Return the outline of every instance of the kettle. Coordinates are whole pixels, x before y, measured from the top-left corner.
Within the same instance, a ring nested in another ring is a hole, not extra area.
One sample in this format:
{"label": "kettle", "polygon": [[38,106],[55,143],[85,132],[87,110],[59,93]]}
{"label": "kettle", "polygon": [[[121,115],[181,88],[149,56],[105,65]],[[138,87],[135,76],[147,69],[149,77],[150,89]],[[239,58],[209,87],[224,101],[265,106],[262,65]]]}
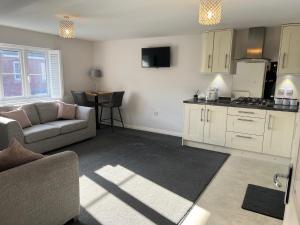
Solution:
{"label": "kettle", "polygon": [[218,98],[218,90],[217,88],[213,88],[207,91],[206,100],[209,101],[216,101]]}

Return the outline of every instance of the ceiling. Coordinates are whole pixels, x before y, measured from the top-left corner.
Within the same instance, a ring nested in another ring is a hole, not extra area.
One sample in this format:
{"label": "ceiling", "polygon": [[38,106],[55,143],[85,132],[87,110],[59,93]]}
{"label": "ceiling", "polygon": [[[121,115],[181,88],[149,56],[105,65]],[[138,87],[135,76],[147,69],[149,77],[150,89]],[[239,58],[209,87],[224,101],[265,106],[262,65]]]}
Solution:
{"label": "ceiling", "polygon": [[76,25],[76,37],[89,40],[102,40],[147,37],[188,34],[196,34],[208,29],[225,28],[244,28],[256,26],[274,26],[286,23],[293,23],[300,22],[300,0],[223,0],[223,16],[221,25],[210,27],[206,27],[198,24],[198,14],[199,0],[0,0],[0,25],[8,26],[54,34],[57,34],[58,22],[64,14],[74,16],[74,20]]}

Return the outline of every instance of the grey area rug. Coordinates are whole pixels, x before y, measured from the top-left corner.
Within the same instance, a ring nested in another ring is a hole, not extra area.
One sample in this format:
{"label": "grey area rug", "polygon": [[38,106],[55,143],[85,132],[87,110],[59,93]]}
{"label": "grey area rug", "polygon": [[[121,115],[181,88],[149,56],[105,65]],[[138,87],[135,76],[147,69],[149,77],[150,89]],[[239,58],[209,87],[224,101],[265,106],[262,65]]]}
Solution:
{"label": "grey area rug", "polygon": [[116,129],[114,133],[107,128],[98,131],[96,138],[70,146],[57,151],[72,150],[79,154],[80,170],[81,214],[78,223],[68,223],[68,225],[129,225],[168,224],[178,224],[213,178],[229,156],[226,154],[181,146],[181,138],[126,129]]}

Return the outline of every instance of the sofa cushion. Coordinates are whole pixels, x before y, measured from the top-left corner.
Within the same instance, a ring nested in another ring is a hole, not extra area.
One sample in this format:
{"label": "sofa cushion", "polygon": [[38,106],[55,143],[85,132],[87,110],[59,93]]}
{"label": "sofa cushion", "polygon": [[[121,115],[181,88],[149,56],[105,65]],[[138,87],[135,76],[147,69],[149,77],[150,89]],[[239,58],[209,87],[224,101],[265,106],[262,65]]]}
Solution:
{"label": "sofa cushion", "polygon": [[23,129],[25,140],[26,143],[31,143],[39,141],[56,136],[60,134],[60,129],[57,127],[45,124],[37,124],[39,125],[35,125],[29,128]]}
{"label": "sofa cushion", "polygon": [[9,147],[1,151],[0,152],[0,172],[28,163],[42,158],[45,157],[41,154],[35,153],[25,148],[14,138],[10,141]]}
{"label": "sofa cushion", "polygon": [[15,106],[0,106],[0,112],[4,112],[13,111],[14,110],[18,108]]}
{"label": "sofa cushion", "polygon": [[36,105],[40,120],[41,123],[45,123],[50,122],[57,120],[58,110],[58,106],[57,102],[42,102],[34,104]]}
{"label": "sofa cushion", "polygon": [[83,120],[59,120],[61,121],[56,121],[47,123],[47,125],[50,125],[59,128],[62,135],[63,134],[70,133],[78,130],[83,129],[88,127],[88,125],[87,121]]}
{"label": "sofa cushion", "polygon": [[74,120],[76,115],[76,111],[77,105],[71,104],[67,104],[63,102],[59,102],[58,105],[58,116],[57,118],[59,119]]}
{"label": "sofa cushion", "polygon": [[7,112],[0,112],[0,116],[1,116],[15,120],[19,123],[22,128],[24,128],[31,127],[32,125],[26,113],[23,109],[19,109],[15,110]]}
{"label": "sofa cushion", "polygon": [[32,124],[33,125],[40,124],[40,121],[38,112],[36,107],[35,104],[25,104],[27,105],[22,105],[21,108],[27,113],[28,117]]}

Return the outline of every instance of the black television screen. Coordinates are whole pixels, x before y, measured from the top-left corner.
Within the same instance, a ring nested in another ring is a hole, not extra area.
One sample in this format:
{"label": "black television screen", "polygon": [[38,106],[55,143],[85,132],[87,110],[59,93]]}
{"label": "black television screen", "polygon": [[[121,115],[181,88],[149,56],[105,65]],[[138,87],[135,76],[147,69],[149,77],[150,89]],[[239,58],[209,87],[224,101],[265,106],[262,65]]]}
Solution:
{"label": "black television screen", "polygon": [[170,67],[170,47],[158,47],[156,48],[142,48],[142,67],[144,68],[157,67],[155,68],[162,67]]}

